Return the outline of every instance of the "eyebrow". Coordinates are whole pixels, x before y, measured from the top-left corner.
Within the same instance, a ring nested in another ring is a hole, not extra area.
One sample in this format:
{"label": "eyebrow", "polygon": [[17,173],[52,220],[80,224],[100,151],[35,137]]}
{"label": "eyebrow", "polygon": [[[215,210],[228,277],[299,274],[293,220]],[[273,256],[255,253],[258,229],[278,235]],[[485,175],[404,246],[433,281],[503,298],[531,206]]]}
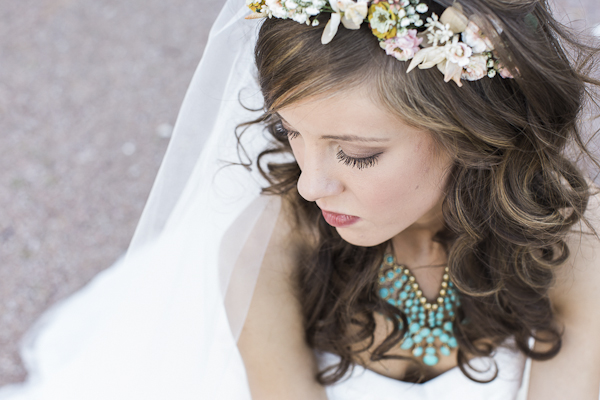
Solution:
{"label": "eyebrow", "polygon": [[[370,138],[354,135],[324,135],[319,139],[326,140],[335,140],[351,142],[377,142],[375,143],[389,142],[390,139],[386,138]],[[293,130],[295,130],[285,119],[278,114],[278,115],[282,122],[289,126]]]}

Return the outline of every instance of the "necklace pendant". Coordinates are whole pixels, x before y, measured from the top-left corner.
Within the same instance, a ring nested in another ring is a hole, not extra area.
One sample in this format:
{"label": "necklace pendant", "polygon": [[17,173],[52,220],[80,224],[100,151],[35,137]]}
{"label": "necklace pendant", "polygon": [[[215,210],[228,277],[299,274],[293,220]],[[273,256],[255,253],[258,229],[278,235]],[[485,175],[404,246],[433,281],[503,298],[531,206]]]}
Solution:
{"label": "necklace pendant", "polygon": [[452,350],[458,346],[453,330],[453,325],[457,309],[460,305],[458,293],[450,280],[447,267],[443,276],[443,281],[436,301],[432,303],[428,302],[415,279],[408,268],[397,264],[392,255],[385,255],[379,275],[379,296],[393,306],[397,308],[406,315],[408,324],[403,340],[400,344],[400,348],[411,351],[414,356],[422,359],[423,363],[429,366],[434,366],[439,362],[440,356],[449,356]]}

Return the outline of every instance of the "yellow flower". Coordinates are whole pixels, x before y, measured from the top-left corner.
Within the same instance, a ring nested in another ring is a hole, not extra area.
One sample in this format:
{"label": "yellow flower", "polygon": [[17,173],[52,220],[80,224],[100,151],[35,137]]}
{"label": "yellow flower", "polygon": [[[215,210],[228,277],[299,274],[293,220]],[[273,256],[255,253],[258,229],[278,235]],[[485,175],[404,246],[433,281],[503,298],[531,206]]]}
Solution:
{"label": "yellow flower", "polygon": [[379,3],[373,4],[369,7],[368,20],[370,24],[373,34],[380,39],[390,39],[396,36],[397,32],[397,15],[392,11],[388,2],[380,1]]}
{"label": "yellow flower", "polygon": [[247,5],[253,12],[258,13],[264,5],[265,4],[265,0],[258,1],[254,0],[250,0],[252,1],[247,1]]}

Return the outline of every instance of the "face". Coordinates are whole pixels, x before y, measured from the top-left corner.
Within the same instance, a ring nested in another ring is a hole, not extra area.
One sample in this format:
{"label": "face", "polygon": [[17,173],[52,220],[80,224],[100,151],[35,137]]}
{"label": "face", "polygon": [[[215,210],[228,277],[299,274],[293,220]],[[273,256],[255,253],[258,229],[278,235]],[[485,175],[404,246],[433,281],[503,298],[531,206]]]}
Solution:
{"label": "face", "polygon": [[349,243],[360,246],[374,246],[402,234],[419,229],[440,229],[442,221],[441,207],[448,170],[452,162],[449,156],[436,149],[433,139],[426,131],[410,127],[378,105],[363,91],[357,89],[338,93],[332,96],[309,98],[287,107],[279,111],[295,157],[301,170],[298,186],[299,194],[308,201],[315,202],[323,212],[325,220],[336,228],[341,237]]}

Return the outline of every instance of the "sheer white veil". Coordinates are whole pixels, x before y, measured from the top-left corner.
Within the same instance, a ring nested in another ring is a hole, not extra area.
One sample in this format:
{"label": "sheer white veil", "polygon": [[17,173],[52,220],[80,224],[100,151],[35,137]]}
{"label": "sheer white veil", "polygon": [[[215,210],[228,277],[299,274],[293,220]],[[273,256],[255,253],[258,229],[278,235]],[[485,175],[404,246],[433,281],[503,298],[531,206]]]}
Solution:
{"label": "sheer white veil", "polygon": [[[253,51],[259,22],[243,19],[249,12],[244,0],[227,0],[211,31],[205,52],[184,99],[169,147],[127,254],[124,258],[102,273],[83,289],[47,312],[25,338],[21,352],[29,374],[26,383],[0,389],[0,399],[88,400],[101,399],[250,399],[244,367],[236,345],[248,308],[263,257],[280,208],[280,198],[259,195],[265,183],[257,172],[230,163],[238,162],[238,140],[235,133],[236,125],[258,118],[262,106],[262,97],[256,81]],[[269,144],[261,126],[250,127],[243,137],[243,147],[252,161]]]}

